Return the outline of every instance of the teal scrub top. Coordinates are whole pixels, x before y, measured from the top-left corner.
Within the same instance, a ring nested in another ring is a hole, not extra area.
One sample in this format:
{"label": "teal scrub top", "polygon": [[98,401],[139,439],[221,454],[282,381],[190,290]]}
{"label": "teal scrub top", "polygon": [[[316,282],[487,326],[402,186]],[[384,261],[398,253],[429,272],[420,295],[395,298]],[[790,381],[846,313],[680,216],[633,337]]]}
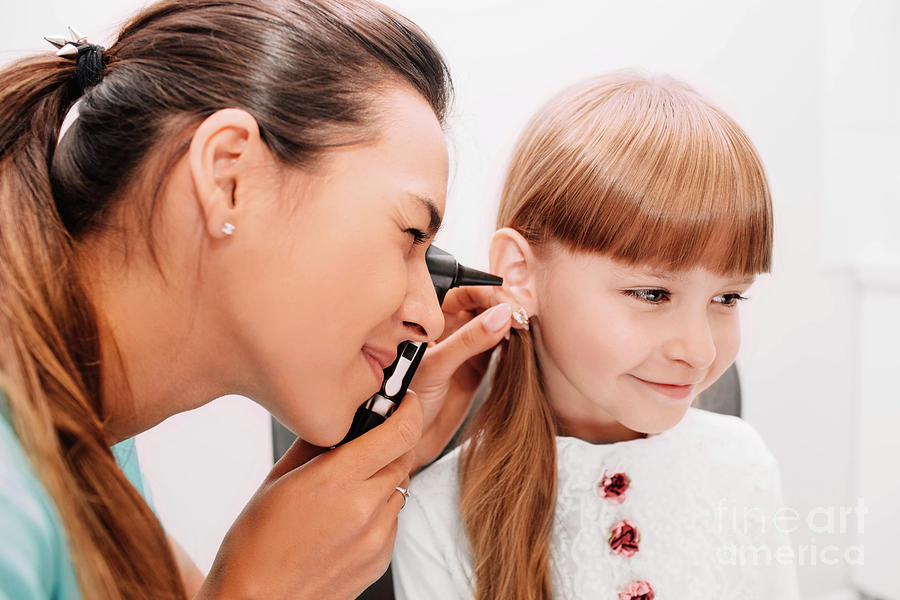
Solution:
{"label": "teal scrub top", "polygon": [[[10,423],[5,399],[0,392],[0,488],[0,600],[46,599],[59,600],[80,600],[81,596],[68,547],[63,526],[55,505],[36,475]],[[153,509],[152,502],[140,469],[134,439],[128,439],[112,447],[115,458],[126,476]]]}

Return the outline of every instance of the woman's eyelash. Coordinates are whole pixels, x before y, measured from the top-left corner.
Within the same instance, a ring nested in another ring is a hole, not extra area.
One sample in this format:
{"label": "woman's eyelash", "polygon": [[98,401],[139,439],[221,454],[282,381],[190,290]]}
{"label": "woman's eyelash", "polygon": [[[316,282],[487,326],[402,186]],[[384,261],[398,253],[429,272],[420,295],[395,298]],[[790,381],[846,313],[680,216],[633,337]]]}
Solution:
{"label": "woman's eyelash", "polygon": [[412,245],[416,246],[420,245],[426,241],[428,237],[425,233],[420,230],[414,228],[410,228],[405,230],[406,233],[412,234],[414,240]]}

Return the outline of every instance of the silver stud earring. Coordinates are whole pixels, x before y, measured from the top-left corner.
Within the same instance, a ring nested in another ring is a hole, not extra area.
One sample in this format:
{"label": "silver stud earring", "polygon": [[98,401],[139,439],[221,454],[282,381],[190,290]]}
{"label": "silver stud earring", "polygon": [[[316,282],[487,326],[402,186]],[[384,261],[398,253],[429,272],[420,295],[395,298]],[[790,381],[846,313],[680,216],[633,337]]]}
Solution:
{"label": "silver stud earring", "polygon": [[235,226],[229,222],[225,222],[221,229],[222,233],[226,235],[231,236],[235,230]]}
{"label": "silver stud earring", "polygon": [[518,324],[522,326],[527,328],[529,324],[529,318],[527,313],[524,307],[520,307],[517,311],[514,312],[512,316]]}

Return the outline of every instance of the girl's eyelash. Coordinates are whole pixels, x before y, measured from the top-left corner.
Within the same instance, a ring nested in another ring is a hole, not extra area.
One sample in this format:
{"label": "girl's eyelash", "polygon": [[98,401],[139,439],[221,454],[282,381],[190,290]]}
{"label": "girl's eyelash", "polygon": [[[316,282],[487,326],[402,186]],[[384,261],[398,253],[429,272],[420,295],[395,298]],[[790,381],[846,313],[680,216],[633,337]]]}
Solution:
{"label": "girl's eyelash", "polygon": [[[669,291],[657,288],[644,288],[646,289],[623,290],[624,294],[654,305],[659,305],[669,301],[671,294]],[[724,306],[730,308],[737,306],[738,302],[749,299],[738,293],[719,294],[713,299],[724,298],[725,302],[716,302]]]}
{"label": "girl's eyelash", "polygon": [[[624,294],[644,301],[650,304],[658,305],[668,301],[670,294],[667,290],[655,288],[646,288],[648,289],[623,290]],[[652,297],[655,293],[656,297]]]}
{"label": "girl's eyelash", "polygon": [[412,245],[416,246],[420,245],[426,241],[428,237],[425,233],[420,230],[414,228],[410,228],[405,230],[406,233],[412,234],[414,240]]}
{"label": "girl's eyelash", "polygon": [[713,298],[721,298],[729,300],[729,302],[719,302],[724,306],[731,308],[735,307],[741,301],[749,299],[738,293],[729,293],[727,294],[722,294]]}

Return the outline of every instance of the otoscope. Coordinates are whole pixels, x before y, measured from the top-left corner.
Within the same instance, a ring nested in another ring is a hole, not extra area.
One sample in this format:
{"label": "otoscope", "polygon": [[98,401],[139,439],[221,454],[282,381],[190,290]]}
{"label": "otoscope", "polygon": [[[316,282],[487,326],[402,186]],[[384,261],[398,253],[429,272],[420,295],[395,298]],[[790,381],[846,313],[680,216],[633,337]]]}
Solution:
{"label": "otoscope", "polygon": [[[384,378],[380,391],[358,408],[348,433],[339,445],[356,438],[382,423],[392,414],[406,393],[410,382],[426,350],[427,342],[405,341],[398,346],[398,356],[391,365],[383,370]],[[440,305],[450,289],[462,286],[489,285],[501,285],[503,280],[499,277],[460,265],[453,255],[432,245],[426,250],[426,262]]]}

